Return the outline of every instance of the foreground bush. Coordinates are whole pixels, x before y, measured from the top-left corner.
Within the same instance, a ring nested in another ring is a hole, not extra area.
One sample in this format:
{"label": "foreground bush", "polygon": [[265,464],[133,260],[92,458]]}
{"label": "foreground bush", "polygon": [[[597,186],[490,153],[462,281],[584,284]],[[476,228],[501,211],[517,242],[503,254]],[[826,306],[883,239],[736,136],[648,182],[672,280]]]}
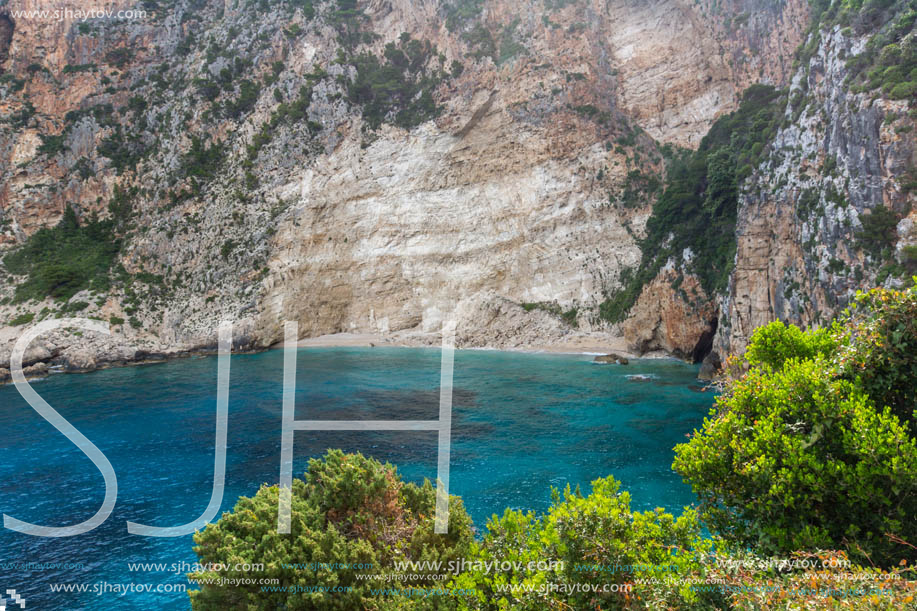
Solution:
{"label": "foreground bush", "polygon": [[839,327],[838,339],[842,346],[837,355],[838,375],[853,381],[868,394],[878,407],[888,406],[901,421],[909,424],[911,436],[917,436],[917,285],[905,291],[877,289],[858,295],[847,317],[845,325]]}
{"label": "foreground bush", "polygon": [[[430,580],[416,580],[405,583],[383,579],[357,580],[358,572],[371,575],[391,573],[394,561],[440,561],[444,563],[466,556],[471,539],[471,522],[460,499],[451,497],[449,535],[433,534],[435,491],[428,481],[422,486],[402,482],[394,467],[357,454],[347,454],[331,449],[322,460],[311,460],[304,480],[293,480],[291,534],[277,534],[279,487],[264,485],[253,498],[241,497],[233,511],[194,536],[199,564],[265,564],[263,573],[226,570],[203,572],[190,576],[201,585],[201,590],[190,592],[193,610],[258,609],[328,609],[401,608],[412,599],[392,597],[389,605],[379,606],[383,598],[372,593],[373,588],[432,587]],[[233,585],[203,584],[202,579],[279,579],[279,585],[263,590],[261,585]],[[328,567],[334,563],[372,565],[368,570]],[[315,586],[351,588],[347,591],[316,592]],[[305,591],[279,590],[298,587]],[[313,568],[309,563],[324,563]]]}
{"label": "foreground bush", "polygon": [[[695,513],[689,509],[678,519],[663,511],[631,512],[630,495],[619,490],[620,484],[612,477],[594,481],[592,494],[584,496],[567,488],[562,499],[555,492],[555,502],[544,517],[507,509],[502,517],[493,516],[482,542],[473,544],[471,557],[472,567],[453,581],[452,588],[475,588],[477,596],[456,598],[458,608],[508,610],[653,608],[708,609],[725,600],[718,591],[696,592],[687,584],[673,584],[666,581],[703,573],[702,560],[711,547],[711,541],[703,539]],[[489,564],[514,563],[511,570],[484,570]],[[591,586],[597,586],[597,592],[584,591]]]}
{"label": "foreground bush", "polygon": [[[241,498],[234,511],[195,536],[200,563],[265,563],[265,572],[241,572],[223,569],[192,575],[194,579],[278,578],[280,586],[202,584],[202,590],[190,593],[193,609],[352,609],[389,610],[641,609],[706,610],[834,609],[883,610],[912,608],[917,587],[912,568],[905,566],[888,571],[851,565],[843,552],[800,553],[773,558],[733,550],[726,553],[721,541],[702,538],[701,526],[690,509],[677,519],[663,511],[631,512],[629,496],[612,477],[596,480],[588,497],[567,489],[543,516],[511,510],[492,518],[482,540],[471,543],[468,519],[459,500],[452,498],[450,535],[432,535],[433,489],[401,483],[394,468],[363,457],[331,450],[322,461],[311,460],[305,481],[294,481],[292,535],[276,535],[277,487],[263,487],[252,499]],[[312,563],[372,563],[368,569],[307,568]],[[351,587],[351,591],[313,591],[317,587]],[[395,562],[412,561],[421,565],[395,569]],[[311,592],[279,591],[294,585]],[[440,592],[416,594],[420,589]],[[450,583],[440,578],[452,574]]]}
{"label": "foreground bush", "polygon": [[859,296],[853,309],[829,330],[803,332],[776,322],[755,332],[747,352],[750,371],[727,386],[711,415],[689,443],[677,446],[674,467],[700,496],[702,513],[711,528],[731,542],[752,546],[761,553],[784,553],[807,549],[847,549],[853,558],[885,567],[917,560],[914,548],[899,540],[917,543],[917,444],[910,426],[917,396],[917,286],[906,291],[878,290]]}

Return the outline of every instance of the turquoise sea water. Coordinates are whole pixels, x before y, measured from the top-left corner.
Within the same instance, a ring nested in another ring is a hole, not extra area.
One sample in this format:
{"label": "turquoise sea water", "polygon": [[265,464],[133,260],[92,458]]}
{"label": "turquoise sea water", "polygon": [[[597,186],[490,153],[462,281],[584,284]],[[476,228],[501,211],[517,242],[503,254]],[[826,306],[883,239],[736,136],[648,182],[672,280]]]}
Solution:
{"label": "turquoise sea water", "polygon": [[[695,382],[697,367],[669,360],[636,360],[628,366],[596,365],[589,356],[527,354],[486,351],[456,351],[450,493],[461,495],[479,531],[491,515],[508,507],[542,511],[550,504],[550,487],[581,484],[585,493],[591,480],[611,473],[631,492],[635,510],[662,506],[675,511],[694,501],[691,491],[671,469],[672,447],[701,423],[714,399]],[[186,584],[183,571],[130,572],[127,563],[194,563],[191,538],[148,538],[127,534],[125,521],[161,526],[181,525],[200,516],[211,495],[215,422],[216,359],[208,357],[69,376],[59,375],[32,384],[36,391],[105,453],[117,473],[119,490],[116,508],[106,523],[90,533],[70,538],[36,538],[0,528],[0,590],[15,589],[33,609],[188,609],[186,593],[115,593],[113,584]],[[299,351],[296,419],[436,419],[438,415],[439,349],[329,348]],[[36,414],[12,386],[0,387],[0,513],[51,527],[79,523],[94,514],[105,495],[101,474],[77,448]],[[240,495],[253,495],[261,484],[278,482],[283,352],[232,356],[226,489],[222,510],[230,510]],[[301,476],[309,457],[321,455],[328,447],[361,452],[396,465],[407,480],[435,479],[436,432],[297,432],[294,473]],[[11,563],[82,564],[82,568],[15,569]],[[86,584],[85,593],[51,593],[50,584]]]}

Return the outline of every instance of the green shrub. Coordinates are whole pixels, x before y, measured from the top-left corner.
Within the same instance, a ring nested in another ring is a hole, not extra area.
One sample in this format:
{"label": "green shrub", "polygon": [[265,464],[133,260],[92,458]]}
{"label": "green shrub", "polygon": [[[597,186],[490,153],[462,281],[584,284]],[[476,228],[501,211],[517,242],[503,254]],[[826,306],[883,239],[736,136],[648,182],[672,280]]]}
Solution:
{"label": "green shrub", "polygon": [[234,100],[227,101],[224,105],[224,112],[226,116],[234,119],[238,119],[252,110],[257,102],[260,90],[260,87],[251,80],[246,79],[240,82],[239,91],[239,96]]}
{"label": "green shrub", "polygon": [[893,99],[905,99],[917,96],[917,82],[903,82],[895,85],[889,90],[889,97]]}
{"label": "green shrub", "polygon": [[906,291],[875,289],[857,296],[847,315],[839,336],[845,347],[839,359],[840,376],[854,382],[868,394],[878,408],[889,407],[902,422],[909,423],[912,436],[917,436],[917,339],[917,284]]}
{"label": "green shrub", "polygon": [[113,133],[101,141],[97,148],[99,154],[110,159],[113,166],[120,175],[125,170],[134,168],[146,153],[146,148],[137,135],[129,134],[125,137],[122,127],[118,125]]}
{"label": "green shrub", "polygon": [[86,64],[78,64],[74,65],[70,64],[64,66],[63,71],[64,74],[77,73],[82,72],[93,71],[97,69],[96,64],[90,63]]}
{"label": "green shrub", "polygon": [[917,245],[909,245],[902,248],[901,255],[901,260],[907,271],[912,274],[917,274]]}
{"label": "green shrub", "polygon": [[787,360],[794,359],[813,359],[819,356],[828,357],[837,347],[836,341],[826,329],[804,332],[794,325],[787,326],[781,321],[775,321],[756,330],[751,337],[745,356],[751,366],[761,368],[766,367],[779,372]]}
{"label": "green shrub", "polygon": [[[376,578],[358,581],[357,573],[392,574],[395,561],[441,561],[445,563],[464,558],[472,540],[471,522],[459,498],[451,496],[449,530],[447,535],[433,534],[435,491],[428,481],[421,486],[402,482],[395,467],[358,454],[346,454],[332,449],[321,460],[311,459],[304,480],[293,479],[291,534],[277,534],[279,487],[264,485],[253,498],[241,497],[233,510],[194,536],[199,563],[263,563],[265,567],[258,578],[277,578],[283,586],[350,586],[350,591],[330,594],[311,591],[264,593],[260,585],[245,585],[229,588],[218,585],[202,585],[200,590],[189,592],[193,610],[240,608],[262,609],[341,610],[380,608],[380,597],[370,593],[370,588],[430,587],[438,583],[427,578],[403,582]],[[302,568],[314,563],[371,564],[370,570],[319,568]],[[195,578],[234,578],[249,574],[227,570],[195,574]],[[410,596],[396,596],[390,608],[411,604]],[[299,568],[283,565],[296,562]]]}
{"label": "green shrub", "polygon": [[875,258],[880,258],[883,252],[891,248],[895,243],[897,236],[896,227],[899,219],[895,213],[882,204],[872,210],[870,214],[861,216],[862,229],[854,236],[858,247]]}
{"label": "green shrub", "polygon": [[225,260],[227,260],[236,247],[236,242],[232,239],[227,239],[222,245],[220,251],[221,257]]}
{"label": "green shrub", "polygon": [[9,326],[19,326],[27,324],[34,320],[35,314],[31,312],[28,312],[15,317],[8,322]]}
{"label": "green shrub", "polygon": [[42,142],[37,150],[39,154],[44,154],[51,158],[66,149],[65,142],[65,135],[49,135],[39,134]]}
{"label": "green shrub", "polygon": [[113,49],[107,52],[104,59],[109,64],[122,69],[133,57],[133,52],[131,49],[124,47]]}
{"label": "green shrub", "polygon": [[876,290],[858,297],[854,309],[828,331],[803,332],[776,322],[755,332],[747,352],[751,368],[746,376],[730,383],[703,427],[690,442],[677,446],[674,467],[699,495],[704,516],[715,532],[741,545],[753,545],[760,553],[783,553],[799,550],[846,548],[852,557],[886,566],[917,559],[914,549],[896,544],[888,534],[913,542],[917,536],[917,441],[909,424],[914,416],[914,390],[917,373],[917,285],[907,291]]}
{"label": "green shrub", "polygon": [[200,78],[195,78],[193,82],[197,92],[203,99],[212,102],[220,95],[221,89],[220,85],[212,80]]}
{"label": "green shrub", "polygon": [[224,159],[224,149],[221,143],[206,144],[199,136],[191,136],[191,146],[182,158],[180,171],[182,175],[191,178],[194,182],[195,190],[199,189],[198,181],[208,182],[214,178],[221,167]]}
{"label": "green shrub", "polygon": [[433,92],[444,77],[443,66],[437,70],[431,65],[438,57],[435,48],[427,41],[416,40],[404,33],[398,43],[387,43],[384,52],[384,62],[371,53],[366,52],[351,58],[349,62],[356,70],[356,76],[348,88],[347,95],[351,103],[362,108],[363,119],[369,129],[377,129],[384,121],[408,129],[439,116],[442,110],[433,100]]}
{"label": "green shrub", "polygon": [[[694,512],[688,509],[677,519],[660,509],[644,512],[631,512],[630,495],[619,490],[620,484],[612,477],[592,481],[592,493],[586,496],[566,488],[562,498],[555,489],[553,504],[545,516],[507,509],[501,517],[494,516],[489,522],[483,541],[473,544],[470,557],[471,569],[452,580],[448,587],[477,590],[474,598],[463,597],[458,608],[531,610],[554,609],[620,609],[630,607],[640,596],[639,608],[711,609],[723,602],[719,593],[696,592],[688,585],[663,585],[665,579],[702,571],[701,559],[711,549],[711,542],[702,538],[700,525]],[[546,583],[569,587],[575,584],[598,585],[598,592],[586,591],[563,592],[539,591],[539,586]],[[510,571],[486,571],[479,567],[492,562],[513,563]],[[615,584],[619,587],[633,586],[633,591],[602,592],[604,584]],[[635,579],[658,580],[656,585],[634,585]],[[522,586],[517,592],[501,591],[508,585]],[[552,568],[537,567],[539,563],[552,563]],[[635,572],[622,568],[640,566]],[[616,564],[623,570],[614,570]]]}
{"label": "green shrub", "polygon": [[499,43],[499,54],[495,60],[499,66],[515,56],[526,51],[526,46],[516,40],[515,30],[518,26],[519,20],[518,17],[505,27],[501,33]]}
{"label": "green shrub", "polygon": [[446,15],[445,24],[447,28],[450,32],[455,32],[463,28],[469,22],[477,18],[482,12],[484,0],[450,0],[443,4],[443,9]]}

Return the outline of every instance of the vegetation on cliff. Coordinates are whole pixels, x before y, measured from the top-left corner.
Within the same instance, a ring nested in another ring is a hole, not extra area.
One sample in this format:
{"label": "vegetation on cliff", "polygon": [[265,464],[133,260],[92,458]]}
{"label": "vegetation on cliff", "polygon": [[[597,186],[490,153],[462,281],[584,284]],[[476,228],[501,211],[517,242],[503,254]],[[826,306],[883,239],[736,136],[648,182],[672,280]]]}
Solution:
{"label": "vegetation on cliff", "polygon": [[442,110],[434,101],[433,92],[438,85],[449,76],[445,66],[445,57],[438,54],[430,42],[413,39],[408,33],[403,33],[397,43],[387,43],[382,59],[367,51],[349,58],[347,62],[355,68],[356,74],[353,80],[347,84],[348,101],[361,108],[366,128],[377,129],[384,121],[408,129],[438,116]]}
{"label": "vegetation on cliff", "polygon": [[81,223],[72,207],[67,207],[57,227],[40,229],[19,249],[7,255],[2,262],[11,274],[25,276],[25,280],[16,287],[14,301],[39,300],[49,297],[62,301],[67,301],[81,290],[88,289],[99,292],[107,292],[110,287],[110,271],[116,261],[121,248],[121,237],[131,213],[131,205],[129,195],[119,190],[109,206],[110,214],[104,221],[92,216]]}
{"label": "vegetation on cliff", "polygon": [[851,70],[850,82],[853,93],[879,90],[890,98],[908,100],[912,105],[917,99],[917,36],[914,29],[917,18],[917,0],[810,0],[813,15],[808,43],[800,49],[798,55],[801,60],[807,59],[814,52],[822,29],[839,25],[850,35],[871,34],[863,52],[851,57],[846,64]]}

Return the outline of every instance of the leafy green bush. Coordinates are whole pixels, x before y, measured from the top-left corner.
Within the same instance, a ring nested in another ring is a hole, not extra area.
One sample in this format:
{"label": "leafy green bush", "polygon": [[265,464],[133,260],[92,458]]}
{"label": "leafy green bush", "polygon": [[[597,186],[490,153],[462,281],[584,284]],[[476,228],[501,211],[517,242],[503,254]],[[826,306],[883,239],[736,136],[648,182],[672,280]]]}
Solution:
{"label": "leafy green bush", "polygon": [[10,320],[8,324],[11,326],[19,326],[27,324],[33,321],[35,316],[34,312],[28,312],[17,316]]}
{"label": "leafy green bush", "polygon": [[104,58],[106,63],[122,69],[133,57],[133,52],[131,49],[124,47],[120,47],[111,50],[107,52]]}
{"label": "leafy green bush", "polygon": [[909,245],[902,248],[901,255],[901,262],[909,274],[917,274],[917,245]]}
{"label": "leafy green bush", "polygon": [[239,88],[239,97],[234,100],[228,100],[224,105],[224,112],[226,116],[234,119],[238,119],[252,110],[257,102],[260,90],[259,86],[250,80],[245,79],[241,81]]}
{"label": "leafy green bush", "polygon": [[859,248],[877,258],[885,258],[882,253],[889,250],[895,243],[897,236],[896,228],[898,221],[898,217],[894,212],[883,205],[879,205],[872,210],[870,214],[861,216],[862,229],[855,236],[856,243]]}
{"label": "leafy green bush", "polygon": [[90,63],[85,64],[69,64],[64,66],[63,71],[64,74],[77,73],[82,72],[93,71],[97,69],[96,64]]}
{"label": "leafy green bush", "polygon": [[915,549],[896,544],[888,535],[915,542],[917,536],[917,442],[908,424],[913,417],[917,356],[917,286],[904,292],[877,290],[860,296],[853,311],[828,331],[805,331],[775,323],[756,332],[747,351],[751,368],[745,377],[731,382],[702,428],[690,442],[677,446],[674,467],[699,494],[704,517],[715,531],[730,540],[765,553],[783,553],[804,549],[847,547],[850,556],[889,567],[903,558],[915,561]]}
{"label": "leafy green bush", "polygon": [[359,8],[357,0],[334,0],[332,8],[327,14],[328,21],[334,27],[338,34],[338,41],[341,46],[347,49],[354,49],[363,39],[362,25],[368,18],[364,12]]}
{"label": "leafy green bush", "polygon": [[[665,578],[700,572],[702,558],[711,549],[711,542],[702,538],[700,525],[694,512],[689,509],[677,519],[660,509],[644,512],[631,512],[630,496],[612,476],[592,481],[592,493],[586,496],[566,488],[562,497],[554,490],[554,502],[544,517],[509,509],[500,517],[494,516],[482,541],[471,546],[470,569],[456,577],[449,587],[476,590],[475,598],[462,597],[458,608],[531,610],[554,609],[599,609],[646,608],[711,609],[722,599],[718,593],[694,592],[689,585],[663,585]],[[570,587],[574,584],[598,584],[598,593],[584,588],[570,593],[558,591],[538,591],[546,583]],[[484,571],[481,567],[494,562],[514,564],[511,571]],[[634,585],[634,579],[654,580],[660,584]],[[618,591],[601,591],[606,584],[617,586]],[[522,587],[515,593],[503,589],[513,585]]]}
{"label": "leafy green bush", "polygon": [[885,533],[892,533],[910,541],[917,537],[913,516],[917,513],[917,446],[900,421],[887,410],[878,413],[865,393],[848,382],[834,382],[823,360],[788,360],[781,371],[754,369],[717,402],[716,412],[689,443],[677,446],[674,467],[698,493],[706,520],[717,533],[742,545],[750,545],[767,554],[847,545],[851,555],[889,566],[906,557],[915,558],[911,550],[890,542]]}
{"label": "leafy green bush", "polygon": [[[279,487],[264,485],[253,498],[242,497],[230,513],[193,536],[200,563],[264,563],[264,570],[257,577],[279,579],[280,586],[349,586],[352,590],[330,594],[305,590],[298,592],[264,592],[261,585],[230,587],[203,584],[200,590],[189,592],[193,610],[241,608],[264,609],[352,609],[379,608],[379,597],[370,594],[370,588],[428,587],[436,582],[426,578],[404,582],[382,578],[357,580],[357,573],[392,574],[395,561],[440,561],[447,563],[464,557],[472,540],[471,522],[459,498],[451,496],[449,530],[447,535],[433,534],[435,491],[428,481],[422,486],[402,482],[395,467],[358,454],[345,454],[339,450],[329,450],[322,460],[311,459],[304,480],[293,480],[291,534],[277,534]],[[225,570],[193,574],[192,579],[244,577],[250,574]],[[347,568],[307,568],[310,563],[364,564],[373,567],[365,571]],[[397,597],[390,609],[411,603],[410,597]]]}
{"label": "leafy green bush", "polygon": [[909,423],[912,436],[917,436],[917,353],[917,284],[906,291],[878,289],[859,294],[852,305],[840,335],[843,347],[838,360],[840,376],[854,382],[867,393],[878,407],[888,407],[903,423]]}
{"label": "leafy green bush", "polygon": [[205,144],[202,138],[195,136],[191,136],[191,146],[182,158],[181,171],[182,175],[191,178],[194,185],[194,192],[199,191],[200,187],[199,181],[208,182],[214,178],[222,165],[224,158],[224,149],[221,143]]}
{"label": "leafy green bush", "polygon": [[752,367],[767,368],[777,371],[781,370],[785,362],[791,359],[814,359],[819,356],[828,357],[837,347],[836,339],[826,330],[822,329],[805,332],[793,325],[786,327],[782,321],[776,321],[755,330],[745,354],[746,359]]}
{"label": "leafy green bush", "polygon": [[41,144],[37,150],[39,154],[44,154],[50,157],[64,151],[66,147],[64,142],[65,138],[65,134],[55,135],[48,135],[40,134]]}
{"label": "leafy green bush", "polygon": [[465,24],[479,17],[483,9],[484,0],[450,0],[442,5],[446,17],[445,22],[447,29],[451,32],[455,32],[465,26]]}
{"label": "leafy green bush", "polygon": [[642,206],[654,200],[658,196],[662,186],[658,177],[649,173],[644,173],[637,169],[633,169],[628,172],[623,189],[617,198],[612,200],[627,208],[634,208]]}
{"label": "leafy green bush", "polygon": [[430,42],[413,39],[405,32],[397,43],[387,43],[384,52],[384,62],[369,52],[362,53],[349,59],[349,63],[356,69],[356,76],[348,88],[348,99],[353,104],[362,107],[363,118],[368,129],[377,129],[384,121],[408,129],[440,115],[442,109],[433,100],[433,92],[446,75],[442,66],[434,67],[433,63],[439,56]]}
{"label": "leafy green bush", "polygon": [[122,127],[118,125],[113,133],[101,141],[97,148],[99,154],[110,159],[114,167],[120,175],[124,170],[134,168],[146,153],[146,149],[138,135],[129,134],[125,137]]}

